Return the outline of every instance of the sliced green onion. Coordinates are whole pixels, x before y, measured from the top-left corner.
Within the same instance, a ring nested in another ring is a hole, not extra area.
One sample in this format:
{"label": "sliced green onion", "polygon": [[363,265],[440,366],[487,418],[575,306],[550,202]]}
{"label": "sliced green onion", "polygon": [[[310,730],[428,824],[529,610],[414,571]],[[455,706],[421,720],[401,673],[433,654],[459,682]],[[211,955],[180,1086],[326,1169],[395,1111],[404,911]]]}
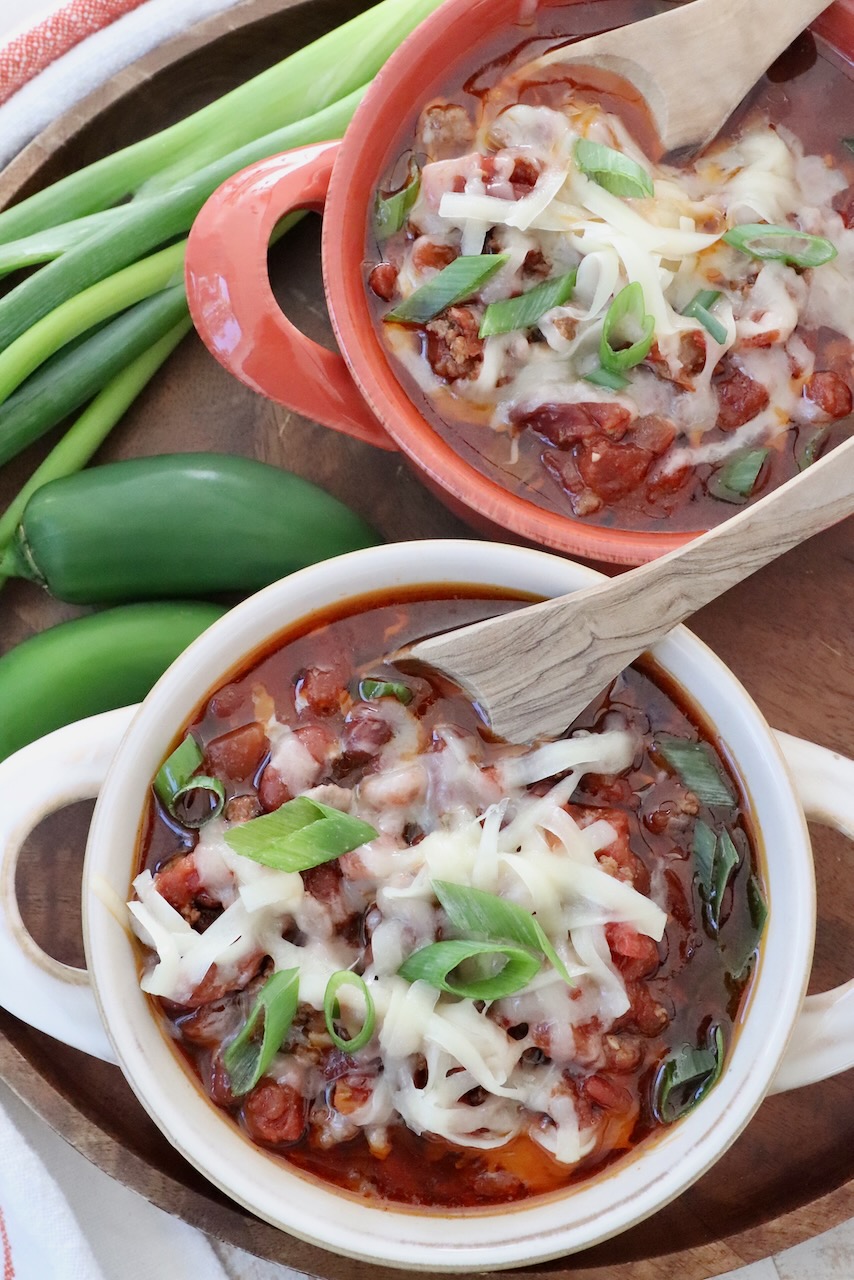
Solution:
{"label": "sliced green onion", "polygon": [[793,227],[761,223],[737,225],[723,234],[722,239],[742,252],[761,259],[776,260],[801,268],[817,267],[837,257],[837,250],[829,239],[800,231]]}
{"label": "sliced green onion", "polygon": [[9,460],[96,395],[136,358],[188,316],[184,285],[180,284],[156,294],[126,311],[75,345],[70,344],[52,357],[34,373],[0,407],[0,464]]}
{"label": "sliced green onion", "polygon": [[854,152],[854,138],[843,138],[842,142],[845,147]]}
{"label": "sliced green onion", "polygon": [[746,894],[750,918],[750,927],[740,940],[742,945],[736,952],[735,959],[731,959],[733,949],[729,947],[726,953],[731,976],[737,980],[745,978],[750,965],[756,954],[764,929],[768,914],[768,909],[760,883],[756,875],[751,875],[748,881]]}
{"label": "sliced green onion", "polygon": [[[323,1007],[327,1031],[336,1047],[348,1053],[356,1053],[369,1042],[373,1034],[376,1019],[374,1003],[364,979],[360,975],[348,970],[339,970],[331,975],[326,988]],[[363,996],[365,1004],[365,1017],[362,1027],[354,1037],[346,1039],[338,1035],[334,1027],[334,1020],[340,1016],[336,994],[343,985],[351,985],[359,989]]]}
{"label": "sliced green onion", "polygon": [[404,705],[408,705],[412,699],[412,692],[403,682],[385,681],[368,678],[360,681],[358,687],[358,695],[360,699],[367,701],[379,699],[390,696],[394,697]]}
{"label": "sliced green onion", "polygon": [[373,827],[337,809],[324,805],[305,796],[300,796],[285,803],[276,811],[249,820],[230,829],[225,836],[226,842],[233,851],[263,865],[290,872],[306,870],[336,858],[376,838],[378,833]]}
{"label": "sliced green onion", "polygon": [[573,985],[570,976],[540,924],[531,914],[518,905],[491,893],[445,881],[433,880],[433,890],[450,921],[459,932],[467,936],[480,935],[486,941],[515,943],[544,955],[567,984]]}
{"label": "sliced green onion", "polygon": [[[267,980],[259,993],[245,1025],[223,1053],[223,1063],[229,1075],[231,1091],[235,1096],[241,1096],[253,1089],[269,1067],[289,1031],[297,1009],[299,970],[294,968],[276,972]],[[263,1013],[263,1030],[260,1040],[253,1034]]]}
{"label": "sliced green onion", "polygon": [[727,330],[720,320],[712,314],[710,309],[720,296],[720,291],[704,290],[697,293],[681,314],[697,319],[718,344],[725,344],[727,337]]}
{"label": "sliced green onion", "polygon": [[[605,316],[600,343],[599,356],[602,366],[612,372],[621,372],[642,362],[649,353],[654,339],[654,318],[646,313],[642,288],[639,282],[633,282],[625,287],[616,295]],[[614,341],[629,341],[630,345],[615,347]]]}
{"label": "sliced green onion", "polygon": [[399,190],[388,197],[377,194],[374,216],[374,228],[376,237],[380,241],[388,238],[402,228],[409,212],[416,200],[420,189],[420,174],[417,164],[411,160],[406,184]]}
{"label": "sliced green onion", "polygon": [[630,384],[630,380],[621,374],[600,366],[583,375],[584,379],[592,384],[605,387],[614,391],[619,392]]}
{"label": "sliced green onion", "polygon": [[728,831],[724,829],[720,833],[717,840],[713,870],[712,891],[709,906],[711,921],[715,929],[719,928],[724,893],[731,877],[739,861],[739,854]]}
{"label": "sliced green onion", "polygon": [[471,296],[507,262],[509,255],[505,253],[466,256],[458,257],[439,272],[383,317],[385,322],[423,323],[433,319],[448,307]]}
{"label": "sliced green onion", "polygon": [[[227,152],[249,145],[258,135],[259,122],[270,121],[282,126],[298,128],[303,118],[371,80],[404,37],[436,7],[438,0],[416,0],[402,5],[398,0],[385,0],[298,50],[267,70],[178,123],[69,175],[0,214],[0,240],[10,240],[103,208],[139,189],[147,180],[153,189],[171,188],[187,176]],[[297,140],[261,152],[265,156],[300,144]],[[312,140],[322,141],[339,135],[328,133]]]}
{"label": "sliced green onion", "polygon": [[738,504],[745,502],[752,493],[763,465],[769,453],[769,448],[762,447],[758,449],[745,451],[735,454],[707,479],[707,489],[712,496],[725,501]]}
{"label": "sliced green onion", "polygon": [[650,175],[641,165],[622,153],[605,145],[579,138],[575,145],[574,156],[576,164],[581,171],[612,194],[625,197],[641,197],[654,195],[653,181]]}
{"label": "sliced green onion", "polygon": [[168,808],[172,798],[179,789],[185,786],[191,776],[203,761],[203,753],[196,740],[192,735],[188,734],[161,766],[154,780],[154,790],[163,805]]}
{"label": "sliced green onion", "polygon": [[[203,755],[194,737],[189,733],[182,742],[170,755],[158,771],[153,784],[156,795],[170,816],[187,828],[197,829],[221,813],[225,802],[225,790],[221,780],[195,773],[202,762]],[[209,810],[198,817],[187,812],[179,803],[184,798],[197,793],[206,793],[209,798]]]}
{"label": "sliced green onion", "polygon": [[479,330],[480,338],[533,327],[546,312],[564,303],[571,295],[574,289],[577,271],[574,269],[565,275],[544,281],[521,295],[491,303],[486,308]]}
{"label": "sliced green onion", "polygon": [[723,1032],[719,1025],[715,1025],[709,1033],[707,1048],[695,1048],[685,1044],[662,1064],[653,1087],[653,1110],[662,1123],[669,1124],[689,1113],[708,1093],[720,1077],[723,1068],[724,1056]]}
{"label": "sliced green onion", "polygon": [[700,818],[695,824],[692,847],[692,851],[701,888],[707,898],[711,894],[713,881],[713,869],[717,838],[711,827]]}
{"label": "sliced green onion", "polygon": [[725,805],[731,807],[735,806],[735,794],[729,782],[724,776],[714,755],[705,743],[670,737],[662,736],[656,738],[656,746],[668,763],[679,775],[686,787],[696,795],[699,800],[708,805]]}
{"label": "sliced green onion", "polygon": [[815,432],[797,456],[798,470],[802,471],[814,464],[829,436],[830,428],[824,427]]}
{"label": "sliced green onion", "polygon": [[89,461],[109,433],[193,325],[187,315],[183,320],[117,374],[93,399],[7,506],[0,518],[0,553],[8,546],[14,535],[28,500],[35,491],[52,480],[77,472]]}
{"label": "sliced green onion", "polygon": [[[540,970],[541,961],[527,950],[513,945],[465,940],[447,940],[429,945],[412,954],[398,970],[398,974],[410,982],[421,980],[440,990],[459,997],[477,1000],[495,1000],[511,995],[525,987]],[[467,980],[463,978],[451,979],[450,974],[465,961],[474,961],[476,971],[483,975]],[[490,971],[497,959],[504,959],[504,964],[498,972]]]}

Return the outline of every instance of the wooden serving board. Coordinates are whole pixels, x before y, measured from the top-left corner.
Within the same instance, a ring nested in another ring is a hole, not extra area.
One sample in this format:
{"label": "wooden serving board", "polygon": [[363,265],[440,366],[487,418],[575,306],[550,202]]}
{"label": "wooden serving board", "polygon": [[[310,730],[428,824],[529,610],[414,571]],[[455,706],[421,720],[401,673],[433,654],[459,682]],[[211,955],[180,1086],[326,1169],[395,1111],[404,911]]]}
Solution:
{"label": "wooden serving board", "polygon": [[[697,1185],[647,1223],[584,1254],[540,1267],[500,1273],[585,1280],[704,1280],[808,1238],[854,1214],[854,1071],[765,1103],[741,1139]],[[311,424],[254,395],[225,374],[193,336],[185,342],[114,434],[98,460],[168,451],[210,449],[244,453],[293,469],[323,485],[371,519],[388,539],[469,535],[419,484],[401,460]],[[854,604],[854,523],[848,521],[786,556],[696,616],[693,628],[731,665],[774,726],[854,755],[854,666],[851,638]],[[325,1280],[382,1280],[403,1274],[350,1262],[293,1240],[231,1204],[174,1152],[135,1100],[118,1069],[90,1060],[0,1012],[0,1074],[22,1099],[94,1163],[163,1208],[222,1239]],[[185,114],[364,7],[361,0],[249,0],[143,58],[49,128],[0,176],[0,206]],[[46,821],[28,844],[18,875],[25,920],[37,940],[62,961],[81,964],[79,877],[90,805],[79,805]],[[824,989],[854,975],[854,869],[844,839],[823,829],[814,831],[820,913],[813,988]],[[317,219],[306,219],[276,248],[271,269],[278,294],[309,335],[331,343],[320,283]],[[26,583],[4,587],[0,604],[0,649],[74,613]],[[40,458],[36,448],[0,473],[0,504],[4,504]]]}

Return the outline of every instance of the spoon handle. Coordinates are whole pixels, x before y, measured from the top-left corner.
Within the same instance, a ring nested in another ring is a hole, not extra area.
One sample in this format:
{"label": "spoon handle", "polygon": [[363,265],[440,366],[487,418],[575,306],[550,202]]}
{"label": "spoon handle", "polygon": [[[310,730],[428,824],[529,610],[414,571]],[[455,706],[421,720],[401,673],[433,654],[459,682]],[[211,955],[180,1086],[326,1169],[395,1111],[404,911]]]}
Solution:
{"label": "spoon handle", "polygon": [[764,71],[801,31],[828,6],[825,0],[694,0],[687,4],[625,27],[555,50],[522,69],[521,76],[532,67],[593,61],[625,77],[637,86],[649,105],[664,150],[674,150],[711,139]]}
{"label": "spoon handle", "polygon": [[790,548],[854,511],[854,441],[853,437],[793,479],[711,531],[660,558],[592,588],[426,640],[412,647],[409,655],[441,669],[467,688],[487,714],[496,733],[512,740],[557,734],[631,661],[691,614]]}

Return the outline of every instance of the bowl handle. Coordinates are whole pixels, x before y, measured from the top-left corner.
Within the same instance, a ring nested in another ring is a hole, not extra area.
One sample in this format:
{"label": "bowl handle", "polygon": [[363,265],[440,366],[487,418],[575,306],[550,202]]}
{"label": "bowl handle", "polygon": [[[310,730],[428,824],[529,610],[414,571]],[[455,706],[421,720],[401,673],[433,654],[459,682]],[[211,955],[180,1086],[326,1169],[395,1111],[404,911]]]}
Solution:
{"label": "bowl handle", "polygon": [[44,817],[78,800],[96,797],[120,741],[137,708],[131,706],[90,717],[53,732],[26,746],[0,763],[0,1006],[31,1026],[89,1054],[109,1062],[116,1062],[115,1054],[105,1032],[86,971],[60,963],[45,953],[33,940],[21,919],[16,890],[16,872],[20,851],[30,833]]}
{"label": "bowl handle", "polygon": [[[793,1035],[769,1092],[773,1094],[817,1082],[854,1066],[854,984],[853,980],[824,993],[808,996],[796,1022]],[[832,827],[854,840],[854,761],[815,744],[775,731],[792,773],[807,819]]]}
{"label": "bowl handle", "polygon": [[257,392],[329,427],[386,450],[397,448],[366,404],[341,355],[314,342],[298,330],[283,313],[268,282],[267,249],[277,222],[296,209],[322,212],[339,141],[305,146],[255,163],[227,180],[205,203],[194,222],[188,242],[185,266],[187,297],[195,327],[211,352],[228,371]]}

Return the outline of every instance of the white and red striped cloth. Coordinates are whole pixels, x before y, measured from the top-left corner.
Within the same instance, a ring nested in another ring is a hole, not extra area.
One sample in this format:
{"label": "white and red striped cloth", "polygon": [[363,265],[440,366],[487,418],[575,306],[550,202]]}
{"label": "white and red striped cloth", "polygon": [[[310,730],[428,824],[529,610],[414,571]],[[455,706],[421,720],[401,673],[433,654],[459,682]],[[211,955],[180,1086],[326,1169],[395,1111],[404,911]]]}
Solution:
{"label": "white and red striped cloth", "polygon": [[102,83],[129,64],[198,21],[238,4],[240,0],[0,0],[0,166],[6,163],[40,131]]}

